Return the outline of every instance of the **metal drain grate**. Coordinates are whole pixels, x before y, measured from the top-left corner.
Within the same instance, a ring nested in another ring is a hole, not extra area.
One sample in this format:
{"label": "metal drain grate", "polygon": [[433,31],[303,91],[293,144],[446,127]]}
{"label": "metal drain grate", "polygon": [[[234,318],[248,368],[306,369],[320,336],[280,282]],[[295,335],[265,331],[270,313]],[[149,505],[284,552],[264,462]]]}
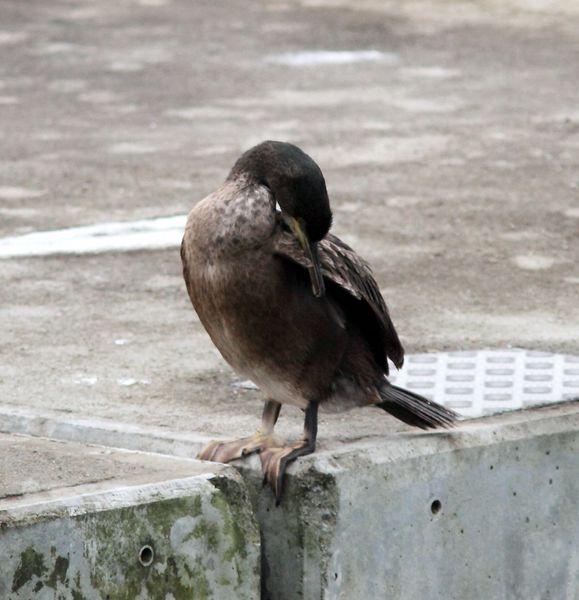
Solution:
{"label": "metal drain grate", "polygon": [[460,415],[470,418],[579,398],[579,357],[520,349],[506,349],[407,355],[404,367],[398,372],[392,366],[390,379],[393,383],[407,388],[457,411]]}

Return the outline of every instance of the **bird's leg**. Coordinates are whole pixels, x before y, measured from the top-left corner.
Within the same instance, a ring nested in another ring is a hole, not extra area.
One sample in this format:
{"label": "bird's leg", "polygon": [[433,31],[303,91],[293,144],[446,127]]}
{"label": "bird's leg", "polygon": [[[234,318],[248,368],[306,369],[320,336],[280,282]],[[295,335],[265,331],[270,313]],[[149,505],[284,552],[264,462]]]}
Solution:
{"label": "bird's leg", "polygon": [[248,437],[228,442],[212,441],[199,453],[198,458],[204,460],[227,463],[235,459],[241,458],[262,450],[267,447],[275,444],[273,436],[273,431],[281,410],[281,404],[273,400],[267,400],[264,406],[262,417],[262,423],[260,427],[253,436]]}
{"label": "bird's leg", "polygon": [[317,432],[318,408],[318,402],[310,402],[307,407],[305,413],[304,433],[301,439],[291,445],[284,447],[279,447],[269,446],[261,451],[260,456],[264,478],[264,484],[269,483],[272,488],[276,498],[276,504],[279,505],[282,496],[284,475],[288,464],[299,457],[315,453]]}

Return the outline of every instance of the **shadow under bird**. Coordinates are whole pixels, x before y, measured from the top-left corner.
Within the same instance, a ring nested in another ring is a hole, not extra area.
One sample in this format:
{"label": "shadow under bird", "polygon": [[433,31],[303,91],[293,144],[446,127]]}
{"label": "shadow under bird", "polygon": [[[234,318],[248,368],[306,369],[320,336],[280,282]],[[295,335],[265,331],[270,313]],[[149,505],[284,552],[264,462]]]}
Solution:
{"label": "shadow under bird", "polygon": [[[227,462],[259,451],[265,481],[270,483],[279,504],[286,467],[291,461],[315,451],[319,407],[337,412],[360,406],[377,406],[405,423],[424,429],[449,426],[458,418],[455,413],[419,395],[391,384],[387,381],[389,359],[399,368],[403,365],[404,351],[369,265],[340,239],[329,233],[332,216],[324,178],[317,164],[298,147],[285,142],[266,141],[245,152],[236,162],[225,182],[190,211],[181,248],[184,277],[190,299],[199,317],[222,356],[238,374],[255,382],[266,397],[261,426],[253,436],[229,442],[212,441],[198,456],[204,460]],[[272,434],[283,403],[305,410],[304,437],[289,445],[280,444]]]}

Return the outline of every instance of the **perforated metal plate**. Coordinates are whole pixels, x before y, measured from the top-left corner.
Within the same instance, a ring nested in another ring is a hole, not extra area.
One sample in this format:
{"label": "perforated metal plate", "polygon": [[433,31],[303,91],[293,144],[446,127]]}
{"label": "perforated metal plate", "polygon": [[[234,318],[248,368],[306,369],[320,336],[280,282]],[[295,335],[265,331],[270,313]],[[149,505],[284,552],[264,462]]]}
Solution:
{"label": "perforated metal plate", "polygon": [[569,400],[579,399],[579,357],[520,349],[506,349],[408,355],[403,368],[398,372],[393,367],[389,379],[395,384],[417,392],[426,397],[453,409],[461,415],[470,418]]}

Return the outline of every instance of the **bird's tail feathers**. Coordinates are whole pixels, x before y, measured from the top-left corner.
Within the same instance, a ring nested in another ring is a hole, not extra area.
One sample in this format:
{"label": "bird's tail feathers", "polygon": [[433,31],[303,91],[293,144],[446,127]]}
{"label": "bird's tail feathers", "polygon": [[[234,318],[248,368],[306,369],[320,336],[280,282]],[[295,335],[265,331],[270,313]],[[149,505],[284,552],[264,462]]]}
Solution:
{"label": "bird's tail feathers", "polygon": [[410,425],[425,429],[440,427],[447,428],[453,426],[458,417],[455,412],[427,399],[420,395],[387,382],[379,391],[381,401],[375,405],[402,421]]}

